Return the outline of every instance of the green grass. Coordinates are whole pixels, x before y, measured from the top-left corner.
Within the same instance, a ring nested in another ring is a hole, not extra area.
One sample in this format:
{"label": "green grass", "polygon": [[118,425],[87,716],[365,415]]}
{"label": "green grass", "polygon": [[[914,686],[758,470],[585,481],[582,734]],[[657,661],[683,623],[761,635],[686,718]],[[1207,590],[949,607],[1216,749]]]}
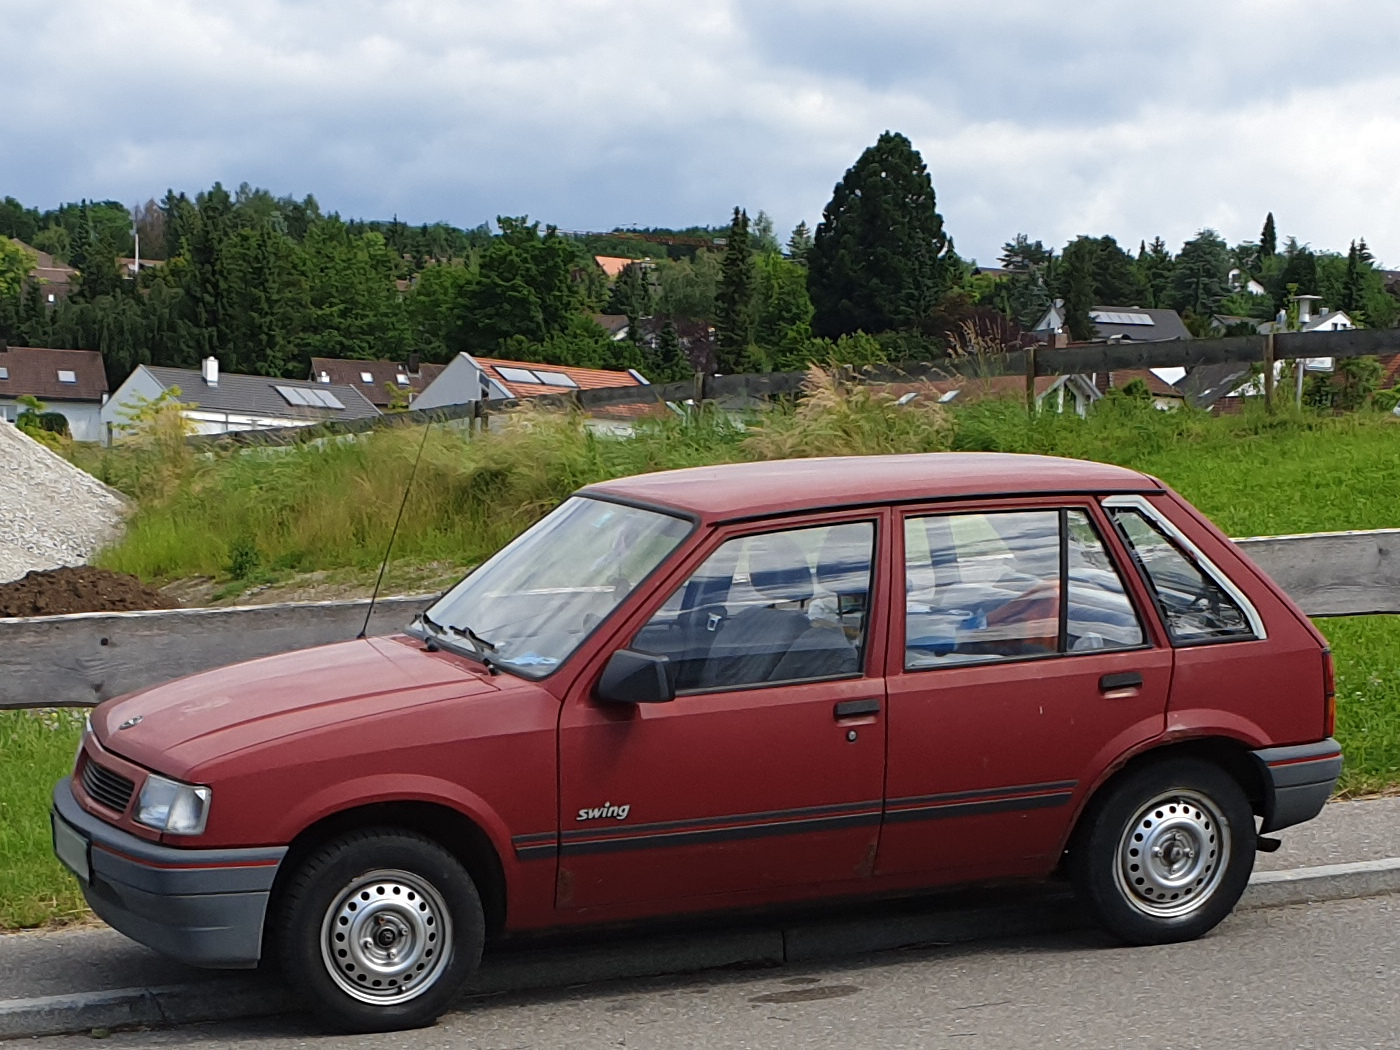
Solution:
{"label": "green grass", "polygon": [[1333,646],[1337,675],[1337,737],[1345,751],[1345,766],[1340,790],[1353,795],[1384,791],[1400,784],[1400,616],[1374,616],[1322,619],[1315,622]]}
{"label": "green grass", "polygon": [[71,772],[85,714],[82,710],[0,712],[0,930],[31,927],[73,921],[87,913],[76,879],[60,866],[52,854],[48,813],[53,783]]}

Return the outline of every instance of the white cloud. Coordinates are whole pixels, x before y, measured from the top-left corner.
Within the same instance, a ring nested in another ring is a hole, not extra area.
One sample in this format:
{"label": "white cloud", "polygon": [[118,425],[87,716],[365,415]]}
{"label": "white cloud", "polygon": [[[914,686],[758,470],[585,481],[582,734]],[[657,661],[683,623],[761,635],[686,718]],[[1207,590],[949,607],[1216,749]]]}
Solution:
{"label": "white cloud", "polygon": [[248,181],[287,194],[315,193],[325,206],[350,214],[468,223],[525,212],[568,228],[722,221],[734,202],[770,211],[783,229],[801,218],[814,222],[842,171],[887,126],[909,134],[930,165],[948,226],[963,252],[987,260],[1018,230],[1057,244],[1078,232],[1112,233],[1127,245],[1160,233],[1175,243],[1207,224],[1234,240],[1254,236],[1270,208],[1284,231],[1332,248],[1364,234],[1381,257],[1400,263],[1398,9],[1384,0],[1338,0],[1321,20],[1305,0],[1180,0],[1171,6],[1103,0],[1007,0],[995,5],[936,0],[696,0],[684,4],[605,0],[223,0],[79,0],[46,8],[0,0],[0,38],[11,45],[0,122],[0,191],[44,207],[81,196],[136,201],[165,191]]}

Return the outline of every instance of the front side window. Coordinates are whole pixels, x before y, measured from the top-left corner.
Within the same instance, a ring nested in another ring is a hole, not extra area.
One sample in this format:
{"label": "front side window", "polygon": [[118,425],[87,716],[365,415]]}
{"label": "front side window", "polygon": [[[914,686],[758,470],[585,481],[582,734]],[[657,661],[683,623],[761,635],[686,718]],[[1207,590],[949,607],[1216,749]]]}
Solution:
{"label": "front side window", "polygon": [[441,639],[505,669],[530,677],[542,677],[556,668],[677,547],[693,528],[690,522],[665,513],[582,497],[573,497],[517,538],[447,593],[424,614],[424,627]]}
{"label": "front side window", "polygon": [[1145,643],[1142,628],[1120,578],[1087,514],[1079,509],[919,516],[905,522],[906,606],[906,670],[1045,656],[1057,653],[1132,648]]}
{"label": "front side window", "polygon": [[630,648],[668,657],[677,691],[709,691],[855,675],[862,665],[875,537],[874,522],[855,522],[747,536],[727,541],[674,593],[637,635]]}
{"label": "front side window", "polygon": [[1187,644],[1211,641],[1248,639],[1256,636],[1247,616],[1233,597],[1154,521],[1137,508],[1112,507],[1108,512],[1148,581],[1174,644]]}

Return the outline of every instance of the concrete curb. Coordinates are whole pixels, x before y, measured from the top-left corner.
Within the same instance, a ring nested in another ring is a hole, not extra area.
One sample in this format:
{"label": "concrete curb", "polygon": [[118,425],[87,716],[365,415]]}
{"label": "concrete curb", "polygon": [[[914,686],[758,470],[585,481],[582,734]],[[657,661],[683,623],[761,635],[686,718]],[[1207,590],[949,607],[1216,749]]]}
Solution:
{"label": "concrete curb", "polygon": [[[1033,900],[955,909],[945,905],[852,918],[662,936],[591,945],[522,950],[488,957],[466,996],[528,991],[611,980],[681,974],[728,967],[771,967],[899,949],[1068,930],[1084,926],[1086,921],[1066,891],[1052,891]],[[0,1040],[91,1030],[231,1020],[290,1012],[297,1005],[286,991],[249,976],[148,988],[130,988],[27,999],[0,1000]],[[1400,893],[1400,857],[1381,860],[1254,873],[1237,911]]]}

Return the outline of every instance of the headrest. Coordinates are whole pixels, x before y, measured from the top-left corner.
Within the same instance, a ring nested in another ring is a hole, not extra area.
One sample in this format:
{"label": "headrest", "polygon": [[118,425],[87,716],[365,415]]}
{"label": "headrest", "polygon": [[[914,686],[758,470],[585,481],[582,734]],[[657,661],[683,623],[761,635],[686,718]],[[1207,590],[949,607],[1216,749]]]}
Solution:
{"label": "headrest", "polygon": [[871,529],[864,524],[855,526],[836,526],[831,529],[819,552],[816,573],[817,581],[829,591],[836,594],[866,593],[870,585],[871,555]]}
{"label": "headrest", "polygon": [[770,601],[810,601],[814,593],[811,570],[802,549],[791,536],[779,533],[755,537],[750,543],[748,553],[750,580],[752,587]]}

